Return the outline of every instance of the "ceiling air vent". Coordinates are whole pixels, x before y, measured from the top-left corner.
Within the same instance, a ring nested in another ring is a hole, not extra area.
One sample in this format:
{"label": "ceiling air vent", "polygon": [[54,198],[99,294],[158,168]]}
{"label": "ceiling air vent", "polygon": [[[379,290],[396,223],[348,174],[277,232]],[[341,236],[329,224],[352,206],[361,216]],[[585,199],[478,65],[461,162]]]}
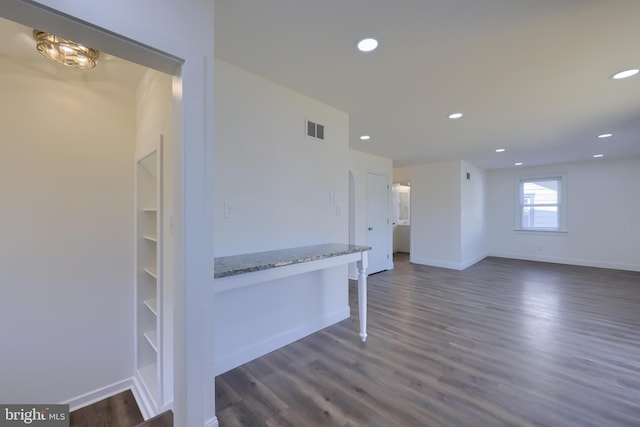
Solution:
{"label": "ceiling air vent", "polygon": [[324,140],[324,125],[310,121],[311,120],[306,120],[306,136],[315,139],[320,140]]}

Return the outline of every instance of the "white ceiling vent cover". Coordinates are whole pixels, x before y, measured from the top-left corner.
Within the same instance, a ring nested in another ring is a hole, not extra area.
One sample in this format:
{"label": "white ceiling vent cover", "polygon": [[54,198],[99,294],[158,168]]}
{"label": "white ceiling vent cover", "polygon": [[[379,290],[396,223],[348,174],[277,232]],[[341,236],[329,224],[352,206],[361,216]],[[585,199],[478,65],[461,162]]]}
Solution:
{"label": "white ceiling vent cover", "polygon": [[305,124],[306,124],[305,128],[306,136],[315,139],[324,141],[325,138],[324,125],[310,121],[311,120],[306,120]]}

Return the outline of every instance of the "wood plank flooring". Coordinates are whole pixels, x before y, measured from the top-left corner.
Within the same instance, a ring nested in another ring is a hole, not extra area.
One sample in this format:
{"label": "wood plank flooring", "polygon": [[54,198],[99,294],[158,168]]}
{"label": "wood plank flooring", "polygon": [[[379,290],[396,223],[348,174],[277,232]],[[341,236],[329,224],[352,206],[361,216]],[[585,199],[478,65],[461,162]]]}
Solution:
{"label": "wood plank flooring", "polygon": [[132,427],[144,421],[135,399],[131,391],[127,390],[113,396],[72,412],[70,414],[70,427]]}
{"label": "wood plank flooring", "polygon": [[146,421],[140,423],[135,426],[137,427],[173,427],[173,411],[168,410]]}
{"label": "wood plank flooring", "polygon": [[395,257],[395,270],[369,276],[368,342],[359,342],[355,282],[350,283],[351,318],[226,373],[216,378],[216,411],[221,426],[604,426],[640,426],[640,273],[492,258],[488,258],[462,272],[409,264],[406,254]]}
{"label": "wood plank flooring", "polygon": [[70,415],[70,427],[173,427],[173,411],[167,411],[146,421],[144,419],[131,390],[126,390],[95,403],[71,412]]}

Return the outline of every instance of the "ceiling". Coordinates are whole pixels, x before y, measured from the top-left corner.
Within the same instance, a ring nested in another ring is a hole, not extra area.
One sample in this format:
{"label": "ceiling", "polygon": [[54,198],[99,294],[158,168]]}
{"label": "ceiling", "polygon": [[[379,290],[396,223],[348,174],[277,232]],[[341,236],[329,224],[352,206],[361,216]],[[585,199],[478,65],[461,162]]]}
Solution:
{"label": "ceiling", "polygon": [[[394,167],[449,160],[465,160],[487,169],[511,167],[521,161],[525,166],[574,161],[603,161],[592,156],[603,153],[605,159],[640,155],[640,75],[622,81],[608,78],[617,71],[640,67],[640,0],[335,0],[216,0],[215,27],[216,57],[349,113],[350,119],[350,147],[394,160]],[[356,42],[367,35],[379,39],[379,49],[367,54],[356,51]],[[452,112],[465,113],[460,120],[447,119]],[[371,135],[369,142],[360,142],[359,135]],[[601,133],[613,133],[612,138],[598,139]]]}
{"label": "ceiling", "polygon": [[90,70],[77,70],[57,64],[47,59],[37,52],[33,35],[33,29],[6,19],[0,18],[0,57],[10,61],[26,72],[66,81],[90,83],[97,85],[116,85],[128,89],[135,90],[147,68],[114,56],[104,52],[100,52],[97,66]]}

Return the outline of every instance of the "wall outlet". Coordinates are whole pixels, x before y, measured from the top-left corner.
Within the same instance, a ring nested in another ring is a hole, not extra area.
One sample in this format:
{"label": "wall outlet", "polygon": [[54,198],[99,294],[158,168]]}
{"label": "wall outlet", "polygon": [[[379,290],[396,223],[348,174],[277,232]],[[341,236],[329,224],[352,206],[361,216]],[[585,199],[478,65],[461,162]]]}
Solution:
{"label": "wall outlet", "polygon": [[228,202],[224,202],[224,218],[230,218],[232,217],[231,206]]}

